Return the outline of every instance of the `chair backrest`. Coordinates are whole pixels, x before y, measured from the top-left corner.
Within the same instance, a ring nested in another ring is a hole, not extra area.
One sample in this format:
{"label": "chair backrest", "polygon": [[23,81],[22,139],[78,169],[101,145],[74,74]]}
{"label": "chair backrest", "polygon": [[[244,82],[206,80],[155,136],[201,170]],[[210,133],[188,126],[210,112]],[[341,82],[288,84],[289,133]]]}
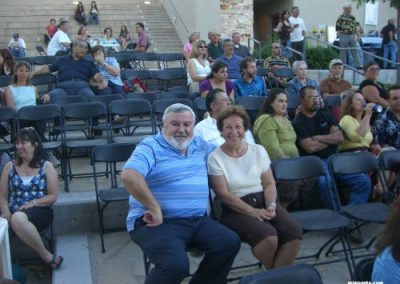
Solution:
{"label": "chair backrest", "polygon": [[265,68],[261,67],[258,67],[257,70],[257,76],[262,77],[266,77],[268,76],[268,72]]}
{"label": "chair backrest", "polygon": [[379,165],[382,170],[400,170],[400,150],[391,150],[389,151],[382,151],[379,156]]}
{"label": "chair backrest", "polygon": [[74,103],[68,104],[63,107],[63,116],[66,118],[84,119],[93,118],[104,115],[107,113],[106,108],[104,104],[99,102],[85,102],[83,103]]}
{"label": "chair backrest", "polygon": [[207,111],[206,98],[204,97],[198,97],[194,99],[194,104],[197,111]]}
{"label": "chair backrest", "polygon": [[16,118],[16,113],[14,109],[7,107],[1,106],[0,109],[0,121],[4,121],[13,120]]}
{"label": "chair backrest", "polygon": [[48,74],[43,74],[35,76],[30,80],[31,84],[36,86],[43,85],[49,85],[49,89],[51,89],[52,85],[56,83],[57,79],[55,75],[50,73],[46,73]]}
{"label": "chair backrest", "polygon": [[139,53],[135,53],[135,58],[136,60],[145,61],[157,61],[158,59],[156,54],[152,52],[137,52]]}
{"label": "chair backrest", "polygon": [[55,118],[59,118],[61,115],[61,111],[58,105],[49,104],[48,105],[28,106],[23,107],[18,110],[17,115],[18,119],[21,120],[37,121],[54,120]]}
{"label": "chair backrest", "polygon": [[64,95],[60,95],[52,98],[54,104],[58,105],[59,106],[64,106],[71,103],[81,103],[86,102],[88,101],[88,97],[83,95],[76,95],[72,96]]}
{"label": "chair backrest", "polygon": [[89,100],[92,102],[98,102],[102,103],[107,106],[112,102],[118,100],[122,100],[124,99],[122,95],[118,94],[114,94],[110,95],[96,96],[90,98]]}
{"label": "chair backrest", "polygon": [[280,284],[292,283],[301,284],[323,284],[321,277],[319,273],[312,265],[306,264],[296,264],[290,266],[261,272],[243,277],[238,284]]}
{"label": "chair backrest", "polygon": [[101,162],[124,162],[128,160],[132,153],[135,148],[136,144],[132,143],[115,143],[117,144],[112,144],[97,146],[92,149],[91,161],[92,163]]}
{"label": "chair backrest", "polygon": [[377,158],[368,152],[350,152],[348,153],[341,153],[332,155],[328,160],[329,167],[333,175],[340,174],[351,174],[364,173],[378,169],[378,162]]}
{"label": "chair backrest", "polygon": [[187,81],[187,74],[185,69],[183,68],[176,68],[172,69],[167,69],[156,71],[153,72],[153,77],[158,81],[157,88],[160,90],[166,90],[168,89],[170,85],[179,86],[185,86]]}
{"label": "chair backrest", "polygon": [[185,66],[185,58],[183,54],[181,53],[158,53],[157,56],[159,63],[159,67],[162,69],[170,68],[169,67],[168,63],[171,62],[175,62],[173,61],[179,62],[180,66],[183,67]]}
{"label": "chair backrest", "polygon": [[45,56],[47,55],[45,51],[42,46],[37,46],[35,47],[39,54]]}
{"label": "chair backrest", "polygon": [[324,98],[324,100],[326,107],[331,108],[335,106],[341,106],[341,101],[342,103],[341,96],[339,95],[332,95]]}
{"label": "chair backrest", "polygon": [[1,75],[0,78],[0,87],[6,87],[11,84],[12,76],[10,75]]}
{"label": "chair backrest", "polygon": [[153,74],[151,70],[140,70],[128,69],[124,69],[121,73],[122,80],[125,80],[123,81],[133,78],[138,78],[142,80],[148,80],[153,79]]}
{"label": "chair backrest", "polygon": [[239,97],[235,99],[235,104],[243,106],[246,110],[247,111],[257,111],[257,113],[263,104],[266,98],[267,97],[261,96],[247,96],[245,97]]}
{"label": "chair backrest", "polygon": [[32,65],[47,65],[52,64],[59,58],[56,56],[50,56],[45,55],[41,56],[29,57],[28,62]]}
{"label": "chair backrest", "polygon": [[148,101],[152,104],[153,102],[159,98],[157,93],[147,92],[145,93],[130,93],[126,94],[126,98],[129,99],[144,99]]}
{"label": "chair backrest", "polygon": [[273,73],[276,77],[287,78],[294,77],[295,75],[292,69],[288,67],[289,68],[277,68]]}
{"label": "chair backrest", "polygon": [[191,99],[191,95],[187,92],[176,92],[168,91],[166,92],[162,92],[158,94],[158,98],[161,99],[182,99],[180,98],[187,99]]}
{"label": "chair backrest", "polygon": [[152,115],[152,107],[149,101],[148,101],[144,99],[127,99],[125,100],[119,101],[114,101],[110,103],[109,108],[111,114],[126,115],[126,116],[133,115],[142,115],[147,114]]}
{"label": "chair backrest", "polygon": [[319,158],[315,156],[302,156],[297,158],[279,159],[272,162],[271,166],[275,179],[280,180],[301,180],[313,178],[325,175],[324,169],[324,165],[323,161]]}
{"label": "chair backrest", "polygon": [[188,106],[193,109],[194,109],[192,100],[186,99],[160,99],[153,102],[153,112],[158,115],[162,115],[167,107],[171,105],[176,103],[180,103]]}

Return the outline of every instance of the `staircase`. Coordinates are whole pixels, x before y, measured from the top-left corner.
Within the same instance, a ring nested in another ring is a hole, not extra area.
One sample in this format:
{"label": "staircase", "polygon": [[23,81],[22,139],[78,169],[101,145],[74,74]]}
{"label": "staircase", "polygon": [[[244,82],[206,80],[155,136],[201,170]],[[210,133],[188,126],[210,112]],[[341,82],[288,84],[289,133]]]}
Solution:
{"label": "staircase", "polygon": [[[126,24],[133,37],[136,36],[135,31],[135,22],[144,22],[146,31],[150,36],[152,40],[152,44],[149,51],[160,52],[180,52],[182,49],[182,44],[163,6],[159,4],[159,0],[152,0],[150,5],[143,4],[144,1],[134,0],[98,0],[97,3],[100,13],[100,25],[88,25],[88,29],[93,38],[97,38],[102,36],[105,27],[111,27],[116,38],[118,37],[120,28],[122,24]],[[44,39],[45,28],[48,24],[50,19],[54,18],[58,21],[61,17],[70,21],[71,26],[70,33],[71,37],[75,36],[80,25],[73,18],[76,4],[72,4],[72,0],[68,1],[64,0],[0,0],[0,48],[6,48],[13,33],[18,32],[25,41],[27,45],[27,56],[38,55],[34,47],[38,45],[45,46]],[[85,0],[83,2],[87,14],[91,0]]]}

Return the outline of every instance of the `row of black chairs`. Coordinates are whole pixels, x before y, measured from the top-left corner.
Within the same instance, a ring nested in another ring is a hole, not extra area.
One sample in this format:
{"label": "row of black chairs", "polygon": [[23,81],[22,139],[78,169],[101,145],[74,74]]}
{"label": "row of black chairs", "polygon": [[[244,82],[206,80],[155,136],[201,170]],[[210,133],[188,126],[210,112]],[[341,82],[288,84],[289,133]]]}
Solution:
{"label": "row of black chairs", "polygon": [[[156,62],[156,66],[160,69],[166,69],[171,68],[172,63],[175,62],[174,67],[186,68],[186,61],[184,55],[181,53],[165,53],[143,52],[139,52],[129,51],[127,52],[117,52],[106,55],[108,56],[115,57],[123,69],[124,68],[142,69],[147,69],[146,62]],[[58,56],[40,55],[42,56],[27,57],[23,59],[29,62],[30,64],[39,66],[40,65],[46,65],[54,63],[57,60]],[[88,59],[92,60],[91,55],[86,55]]]}

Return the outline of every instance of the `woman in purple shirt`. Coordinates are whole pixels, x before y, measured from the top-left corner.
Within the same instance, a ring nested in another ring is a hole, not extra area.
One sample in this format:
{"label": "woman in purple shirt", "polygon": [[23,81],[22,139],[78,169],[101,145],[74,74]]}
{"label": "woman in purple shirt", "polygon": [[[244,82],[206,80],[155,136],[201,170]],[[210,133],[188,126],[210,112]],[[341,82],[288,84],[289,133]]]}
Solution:
{"label": "woman in purple shirt", "polygon": [[201,96],[205,97],[211,89],[220,89],[224,90],[232,101],[234,100],[234,96],[233,85],[232,81],[228,80],[228,68],[226,64],[219,61],[212,65],[211,72],[207,77],[205,81],[204,79],[200,84],[200,92]]}

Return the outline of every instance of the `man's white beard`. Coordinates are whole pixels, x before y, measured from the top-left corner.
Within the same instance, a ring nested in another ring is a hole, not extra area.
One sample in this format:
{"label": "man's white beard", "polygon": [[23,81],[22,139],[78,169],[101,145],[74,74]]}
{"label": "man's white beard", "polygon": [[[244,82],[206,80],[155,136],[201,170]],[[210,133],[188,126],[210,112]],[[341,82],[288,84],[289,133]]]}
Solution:
{"label": "man's white beard", "polygon": [[187,139],[183,142],[179,142],[172,136],[168,137],[164,136],[164,137],[168,144],[172,146],[174,148],[178,150],[183,150],[187,148],[190,144],[192,142],[192,138],[189,138]]}

